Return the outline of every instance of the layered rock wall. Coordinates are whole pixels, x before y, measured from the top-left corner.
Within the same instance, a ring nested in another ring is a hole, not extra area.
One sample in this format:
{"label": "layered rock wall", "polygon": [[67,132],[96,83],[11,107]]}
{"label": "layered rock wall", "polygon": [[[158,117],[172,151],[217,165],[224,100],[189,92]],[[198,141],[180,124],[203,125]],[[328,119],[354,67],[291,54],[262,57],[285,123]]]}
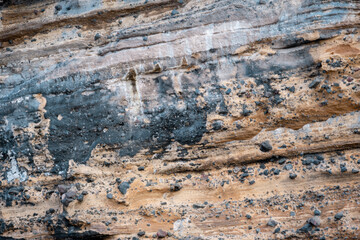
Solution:
{"label": "layered rock wall", "polygon": [[130,239],[139,238],[204,239],[358,239],[360,219],[360,149],[360,2],[352,0],[331,1],[327,0],[222,0],[145,0],[94,0],[36,1],[11,0],[0,3],[0,218],[0,233],[3,238],[26,239]]}

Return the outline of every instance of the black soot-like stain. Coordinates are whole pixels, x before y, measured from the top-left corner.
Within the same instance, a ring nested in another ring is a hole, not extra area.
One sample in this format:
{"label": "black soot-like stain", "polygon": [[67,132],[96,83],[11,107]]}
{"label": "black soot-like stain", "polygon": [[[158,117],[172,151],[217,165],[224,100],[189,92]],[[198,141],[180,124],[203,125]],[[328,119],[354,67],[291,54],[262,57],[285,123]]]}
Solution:
{"label": "black soot-like stain", "polygon": [[[165,75],[154,78],[157,89],[157,100],[160,106],[153,108],[148,107],[147,101],[143,103],[144,109],[143,115],[150,121],[134,122],[126,110],[126,106],[121,106],[110,103],[110,99],[116,95],[101,84],[103,81],[114,77],[105,72],[94,72],[88,76],[76,74],[53,80],[58,87],[52,91],[42,93],[47,100],[45,118],[51,119],[50,132],[48,140],[48,148],[52,155],[55,165],[52,172],[65,174],[70,158],[79,163],[86,163],[90,156],[92,149],[99,144],[104,144],[112,146],[117,149],[120,156],[134,156],[142,149],[148,149],[152,151],[164,148],[173,141],[190,145],[199,142],[206,131],[206,120],[208,112],[214,110],[218,104],[224,104],[221,92],[214,87],[208,90],[209,94],[206,98],[208,104],[204,107],[198,107],[196,99],[199,93],[193,83],[186,78],[183,78],[181,98],[176,94],[167,94],[175,89],[170,81],[163,81],[162,77],[170,77]],[[180,109],[176,107],[180,101],[186,106]],[[83,94],[83,92],[91,92],[91,94]]]}

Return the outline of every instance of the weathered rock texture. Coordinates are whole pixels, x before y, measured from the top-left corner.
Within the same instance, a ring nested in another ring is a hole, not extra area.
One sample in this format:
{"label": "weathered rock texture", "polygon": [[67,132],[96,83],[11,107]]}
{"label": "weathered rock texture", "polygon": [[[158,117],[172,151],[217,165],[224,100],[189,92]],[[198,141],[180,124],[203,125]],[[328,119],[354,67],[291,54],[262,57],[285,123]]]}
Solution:
{"label": "weathered rock texture", "polygon": [[0,171],[0,233],[3,239],[133,239],[141,238],[205,239],[359,239],[360,229],[360,76],[360,3],[356,0],[109,0],[8,0],[4,0],[0,12]]}

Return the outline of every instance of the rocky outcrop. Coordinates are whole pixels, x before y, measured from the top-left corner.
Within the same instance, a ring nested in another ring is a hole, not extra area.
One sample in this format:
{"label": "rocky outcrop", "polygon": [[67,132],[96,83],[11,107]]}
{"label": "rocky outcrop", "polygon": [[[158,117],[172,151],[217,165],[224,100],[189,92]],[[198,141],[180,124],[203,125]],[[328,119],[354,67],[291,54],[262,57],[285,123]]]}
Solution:
{"label": "rocky outcrop", "polygon": [[201,239],[359,239],[360,209],[360,54],[360,5],[359,1],[299,0],[226,0],[222,1],[166,0],[92,0],[36,1],[13,0],[0,2],[0,171],[0,236],[5,239],[139,239],[146,238]]}

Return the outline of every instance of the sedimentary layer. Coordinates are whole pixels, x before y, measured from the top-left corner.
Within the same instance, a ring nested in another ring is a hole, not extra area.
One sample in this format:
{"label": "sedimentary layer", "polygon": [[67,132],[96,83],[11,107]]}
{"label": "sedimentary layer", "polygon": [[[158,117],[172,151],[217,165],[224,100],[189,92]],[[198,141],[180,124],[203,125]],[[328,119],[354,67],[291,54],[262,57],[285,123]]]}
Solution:
{"label": "sedimentary layer", "polygon": [[140,238],[204,239],[358,239],[360,219],[360,54],[360,5],[359,1],[297,0],[222,0],[187,0],[171,1],[167,0],[37,1],[12,0],[0,4],[0,237],[6,239],[134,239]]}

